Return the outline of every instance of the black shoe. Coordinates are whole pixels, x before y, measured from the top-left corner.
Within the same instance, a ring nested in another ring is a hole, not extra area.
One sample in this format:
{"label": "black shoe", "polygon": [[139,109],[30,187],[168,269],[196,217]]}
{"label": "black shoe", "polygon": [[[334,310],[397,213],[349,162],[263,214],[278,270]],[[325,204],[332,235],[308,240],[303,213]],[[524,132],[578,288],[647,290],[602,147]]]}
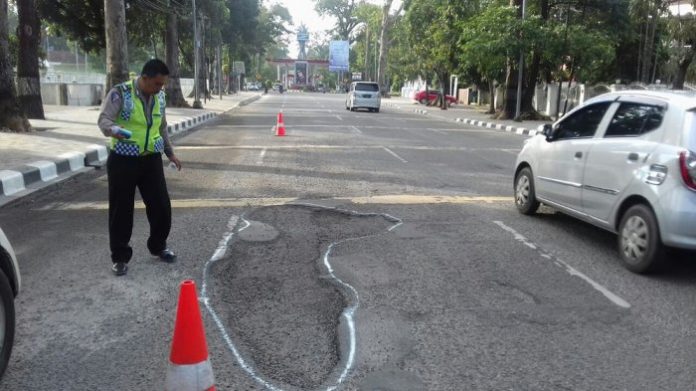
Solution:
{"label": "black shoe", "polygon": [[168,263],[173,263],[175,262],[177,257],[174,252],[168,249],[166,249],[156,254],[152,254],[153,256],[158,258],[162,261]]}
{"label": "black shoe", "polygon": [[122,276],[126,274],[128,269],[127,263],[123,262],[115,262],[112,267],[111,269],[113,273],[117,276]]}

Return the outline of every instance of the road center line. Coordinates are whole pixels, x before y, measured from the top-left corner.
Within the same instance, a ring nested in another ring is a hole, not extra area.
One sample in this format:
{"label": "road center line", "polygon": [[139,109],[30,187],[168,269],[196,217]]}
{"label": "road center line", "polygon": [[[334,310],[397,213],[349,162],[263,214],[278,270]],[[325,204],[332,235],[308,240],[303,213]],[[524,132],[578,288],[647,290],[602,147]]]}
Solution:
{"label": "road center line", "polygon": [[504,230],[512,234],[516,240],[522,243],[526,246],[536,251],[544,258],[552,261],[557,265],[565,268],[570,275],[581,278],[619,307],[626,308],[632,307],[629,303],[603,286],[581,272],[544,250],[536,244],[512,228],[499,221],[494,221],[492,222]]}
{"label": "road center line", "polygon": [[393,156],[399,160],[404,163],[408,163],[408,161],[407,161],[388,148],[383,146],[382,147],[385,151]]}

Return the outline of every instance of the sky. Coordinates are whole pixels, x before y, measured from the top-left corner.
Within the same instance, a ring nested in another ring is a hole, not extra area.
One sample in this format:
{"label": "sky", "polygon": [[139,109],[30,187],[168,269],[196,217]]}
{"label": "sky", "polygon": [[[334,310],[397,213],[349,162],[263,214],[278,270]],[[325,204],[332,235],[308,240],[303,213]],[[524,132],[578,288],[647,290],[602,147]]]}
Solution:
{"label": "sky", "polygon": [[[331,18],[321,17],[314,10],[315,4],[315,0],[265,0],[264,4],[280,4],[288,9],[293,19],[294,25],[292,29],[294,32],[303,22],[307,27],[310,34],[310,40],[316,39],[318,33],[322,33],[326,30],[333,28],[335,24],[335,19]],[[289,47],[290,57],[296,57],[299,51],[299,47],[293,34]],[[394,0],[392,9],[398,8],[401,2],[400,0]],[[383,4],[383,0],[368,0],[368,2],[375,4]]]}

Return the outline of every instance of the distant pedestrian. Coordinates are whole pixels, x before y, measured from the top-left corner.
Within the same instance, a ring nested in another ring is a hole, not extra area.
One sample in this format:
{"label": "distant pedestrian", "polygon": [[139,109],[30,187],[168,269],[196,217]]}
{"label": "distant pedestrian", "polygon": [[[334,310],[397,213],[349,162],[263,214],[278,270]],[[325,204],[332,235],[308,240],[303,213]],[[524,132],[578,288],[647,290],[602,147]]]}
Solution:
{"label": "distant pedestrian", "polygon": [[162,89],[168,79],[169,71],[165,63],[154,58],[145,64],[139,77],[116,86],[109,91],[102,105],[98,125],[104,135],[111,137],[111,150],[107,162],[109,202],[109,234],[113,274],[126,275],[132,254],[130,243],[133,222],[135,189],[138,188],[144,202],[151,231],[146,245],[151,254],[170,264],[176,260],[176,255],[168,249],[166,243],[171,227],[171,205],[163,170],[162,153],[180,170],[182,166],[174,152],[168,136],[165,112],[165,94]]}

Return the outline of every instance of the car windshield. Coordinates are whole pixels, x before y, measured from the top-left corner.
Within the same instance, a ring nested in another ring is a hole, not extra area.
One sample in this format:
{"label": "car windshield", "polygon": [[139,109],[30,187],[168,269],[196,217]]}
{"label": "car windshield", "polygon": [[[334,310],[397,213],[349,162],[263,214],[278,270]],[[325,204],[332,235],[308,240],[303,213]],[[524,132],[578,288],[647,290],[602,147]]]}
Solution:
{"label": "car windshield", "polygon": [[371,83],[357,83],[355,87],[356,92],[357,91],[366,91],[375,92],[379,91],[379,88],[377,84]]}

